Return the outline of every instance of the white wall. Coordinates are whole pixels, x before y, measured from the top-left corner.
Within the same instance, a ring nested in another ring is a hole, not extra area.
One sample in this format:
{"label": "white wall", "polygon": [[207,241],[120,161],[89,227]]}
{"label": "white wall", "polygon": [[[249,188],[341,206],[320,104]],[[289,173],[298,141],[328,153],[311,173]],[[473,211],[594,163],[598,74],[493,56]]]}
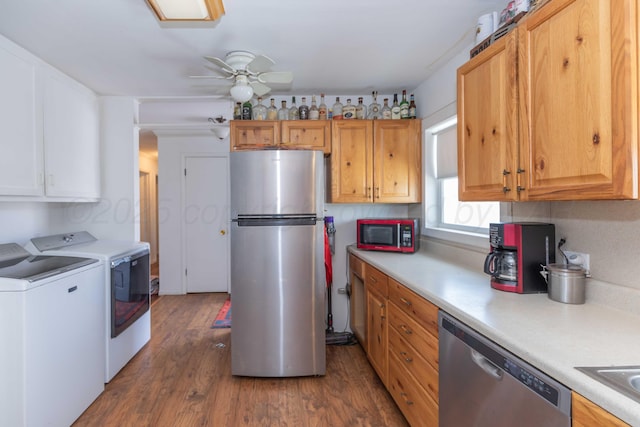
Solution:
{"label": "white wall", "polygon": [[49,204],[40,202],[0,202],[0,240],[0,244],[7,243],[17,243],[23,246],[30,238],[50,234],[49,208]]}
{"label": "white wall", "polygon": [[[183,284],[184,278],[182,224],[183,220],[182,212],[184,159],[189,154],[198,154],[211,153],[228,156],[229,148],[229,139],[219,140],[209,129],[198,131],[156,131],[158,138],[158,206],[159,214],[158,219],[160,232],[159,237],[161,294],[184,294],[185,290]],[[202,183],[202,190],[206,190],[212,183]]]}
{"label": "white wall", "polygon": [[129,97],[102,97],[101,102],[101,130],[100,134],[101,148],[101,200],[97,203],[62,204],[52,212],[52,231],[57,232],[87,230],[100,239],[127,240],[139,240],[139,176],[138,153],[138,130],[136,126],[138,105],[136,99]]}

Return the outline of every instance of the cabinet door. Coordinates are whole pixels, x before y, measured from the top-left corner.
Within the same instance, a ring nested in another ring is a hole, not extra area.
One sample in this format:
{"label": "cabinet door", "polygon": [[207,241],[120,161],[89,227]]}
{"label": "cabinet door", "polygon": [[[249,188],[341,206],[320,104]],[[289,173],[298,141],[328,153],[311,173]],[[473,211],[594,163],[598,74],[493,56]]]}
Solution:
{"label": "cabinet door", "polygon": [[637,96],[637,54],[636,1],[556,0],[548,4],[523,22],[519,31],[520,115],[522,134],[521,164],[526,176],[522,199],[560,200],[565,199],[609,199],[637,197]]}
{"label": "cabinet door", "polygon": [[589,427],[593,426],[606,427],[625,427],[629,425],[627,424],[576,392],[572,392],[572,427]]}
{"label": "cabinet door", "polygon": [[332,152],[330,158],[330,182],[329,201],[335,203],[369,203],[373,201],[373,131],[372,120],[337,120],[332,122]]}
{"label": "cabinet door", "polygon": [[42,142],[42,113],[39,107],[41,98],[36,62],[32,60],[17,47],[4,40],[0,40],[0,100],[0,195],[43,195],[42,172],[43,163]]}
{"label": "cabinet door", "polygon": [[317,150],[321,150],[327,155],[331,153],[331,122],[327,120],[303,120],[299,121],[281,121],[282,146],[292,146],[298,148],[304,148]]}
{"label": "cabinet door", "polygon": [[44,76],[44,100],[43,109],[45,165],[45,188],[46,196],[96,199],[100,194],[99,125],[97,98],[92,92],[66,77],[48,69]]}
{"label": "cabinet door", "polygon": [[350,326],[352,331],[364,349],[366,349],[366,299],[364,283],[364,262],[350,253],[349,260],[350,294],[349,298],[350,314]]}
{"label": "cabinet door", "polygon": [[373,120],[374,132],[374,179],[374,202],[395,203],[416,203],[421,201],[421,120]]}
{"label": "cabinet door", "polygon": [[387,308],[386,305],[386,299],[377,293],[367,289],[366,293],[367,297],[367,323],[366,327],[367,339],[367,354],[372,365],[378,374],[383,383],[387,383],[387,361],[388,335],[386,315]]}
{"label": "cabinet door", "polygon": [[231,151],[264,149],[267,146],[273,146],[280,142],[279,121],[244,121],[232,120],[230,123],[230,137]]}
{"label": "cabinet door", "polygon": [[458,154],[459,200],[464,201],[478,201],[485,200],[502,201],[517,200],[517,180],[518,164],[517,141],[518,135],[516,53],[517,46],[516,29],[459,68],[457,72]]}

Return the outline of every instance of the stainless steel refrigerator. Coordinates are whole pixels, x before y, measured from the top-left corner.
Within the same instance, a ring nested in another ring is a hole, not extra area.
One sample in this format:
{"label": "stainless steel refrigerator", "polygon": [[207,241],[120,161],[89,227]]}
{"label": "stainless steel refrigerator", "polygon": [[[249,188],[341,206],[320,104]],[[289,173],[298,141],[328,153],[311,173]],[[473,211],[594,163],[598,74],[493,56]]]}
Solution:
{"label": "stainless steel refrigerator", "polygon": [[324,375],[326,368],[325,329],[324,316],[325,312],[324,229],[323,215],[324,201],[324,164],[322,151],[296,150],[266,150],[260,151],[231,152],[230,156],[231,192],[231,286],[232,316],[231,339],[232,375],[263,377],[280,377]]}

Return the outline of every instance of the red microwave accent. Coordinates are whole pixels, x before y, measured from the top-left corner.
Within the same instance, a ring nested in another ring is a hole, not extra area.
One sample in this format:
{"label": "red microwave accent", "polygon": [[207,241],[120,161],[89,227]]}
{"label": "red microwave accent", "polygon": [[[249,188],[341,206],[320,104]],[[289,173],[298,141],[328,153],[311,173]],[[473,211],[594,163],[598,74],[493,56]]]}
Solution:
{"label": "red microwave accent", "polygon": [[420,221],[418,218],[400,219],[377,218],[357,219],[357,248],[367,250],[384,251],[406,253],[413,253],[419,250],[420,238]]}

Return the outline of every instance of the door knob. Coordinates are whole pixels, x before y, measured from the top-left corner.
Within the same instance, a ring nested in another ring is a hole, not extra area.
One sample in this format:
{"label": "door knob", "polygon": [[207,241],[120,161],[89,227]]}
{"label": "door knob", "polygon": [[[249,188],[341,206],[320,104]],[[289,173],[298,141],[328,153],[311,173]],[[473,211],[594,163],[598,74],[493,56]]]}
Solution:
{"label": "door knob", "polygon": [[219,234],[223,236],[227,233],[226,232],[225,230],[220,230]]}

